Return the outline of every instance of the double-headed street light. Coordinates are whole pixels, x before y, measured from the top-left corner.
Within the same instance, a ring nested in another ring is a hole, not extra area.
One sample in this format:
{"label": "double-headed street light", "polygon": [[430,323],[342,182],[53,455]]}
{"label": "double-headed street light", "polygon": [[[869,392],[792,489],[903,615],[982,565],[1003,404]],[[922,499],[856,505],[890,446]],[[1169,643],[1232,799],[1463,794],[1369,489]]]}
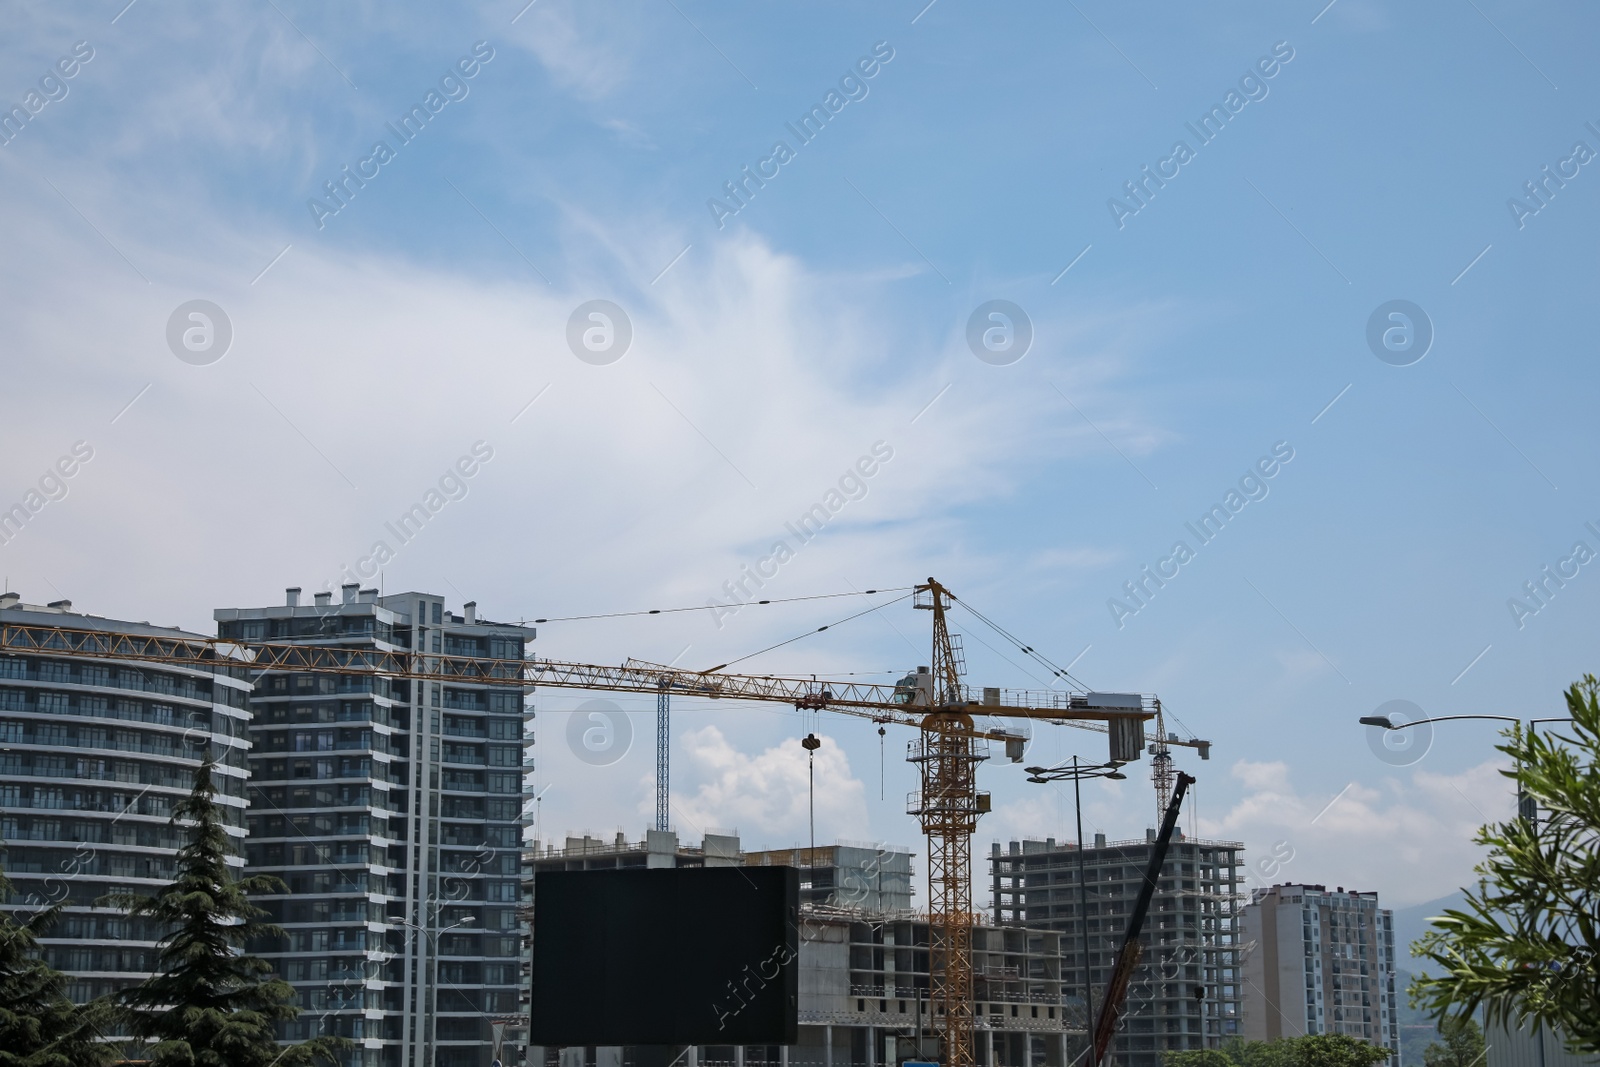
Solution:
{"label": "double-headed street light", "polygon": [[1087,910],[1080,782],[1085,779],[1102,778],[1113,780],[1125,780],[1127,776],[1120,772],[1121,763],[1116,761],[1100,764],[1084,764],[1074,755],[1071,762],[1053,768],[1033,767],[1025,768],[1030,783],[1044,784],[1068,780],[1073,781],[1077,835],[1077,850],[1080,920],[1082,925],[1083,983],[1085,1007],[1085,1029],[1088,1042],[1085,1053],[1086,1060],[1092,1056],[1093,1040],[1093,1026],[1092,983],[1089,952],[1089,930]]}
{"label": "double-headed street light", "polygon": [[397,923],[424,935],[425,943],[431,942],[431,951],[428,953],[423,1004],[427,1014],[425,1044],[428,1050],[428,1057],[431,1063],[433,1048],[436,1042],[437,988],[439,980],[439,938],[445,933],[475,923],[475,916],[468,914],[450,925],[433,931],[407,920],[393,917]]}

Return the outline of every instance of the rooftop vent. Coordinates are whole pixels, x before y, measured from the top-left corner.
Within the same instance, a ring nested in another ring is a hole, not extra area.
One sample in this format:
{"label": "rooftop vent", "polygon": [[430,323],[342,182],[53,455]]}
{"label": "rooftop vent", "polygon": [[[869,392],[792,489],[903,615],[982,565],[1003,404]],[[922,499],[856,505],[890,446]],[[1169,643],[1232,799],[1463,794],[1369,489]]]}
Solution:
{"label": "rooftop vent", "polygon": [[347,604],[353,604],[357,602],[357,598],[359,587],[359,583],[346,583],[341,586],[342,598],[342,603]]}
{"label": "rooftop vent", "polygon": [[331,604],[332,592],[319,592],[314,594],[314,601],[316,606],[321,607],[325,607]]}
{"label": "rooftop vent", "polygon": [[476,623],[476,601],[463,604],[464,617],[465,623],[470,625]]}
{"label": "rooftop vent", "polygon": [[16,607],[20,602],[20,594],[13,592],[7,592],[0,595],[0,609]]}
{"label": "rooftop vent", "polygon": [[302,591],[301,587],[288,587],[286,590],[286,605],[291,608],[298,607],[301,593]]}
{"label": "rooftop vent", "polygon": [[47,603],[47,607],[60,610],[64,612],[68,612],[72,610],[72,601],[67,599],[63,599]]}
{"label": "rooftop vent", "polygon": [[375,603],[377,599],[379,591],[375,588],[359,589],[358,598],[359,602],[364,603]]}

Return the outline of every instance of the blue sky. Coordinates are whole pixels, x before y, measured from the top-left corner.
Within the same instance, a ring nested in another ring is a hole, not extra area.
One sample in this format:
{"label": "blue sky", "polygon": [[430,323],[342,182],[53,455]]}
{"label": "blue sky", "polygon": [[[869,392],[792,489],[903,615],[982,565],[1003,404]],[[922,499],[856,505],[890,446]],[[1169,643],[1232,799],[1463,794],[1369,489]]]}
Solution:
{"label": "blue sky", "polygon": [[[931,574],[1096,688],[1156,692],[1189,730],[1216,743],[1198,786],[1198,832],[1293,856],[1274,877],[1377,889],[1397,905],[1438,897],[1470,878],[1472,826],[1510,810],[1487,723],[1440,727],[1424,755],[1377,757],[1356,717],[1402,699],[1433,713],[1556,714],[1562,688],[1595,666],[1587,629],[1600,589],[1573,543],[1600,551],[1600,497],[1592,467],[1594,233],[1600,174],[1573,146],[1600,151],[1591,9],[1500,0],[1170,5],[1111,2],[723,7],[695,2],[447,4],[410,12],[372,5],[118,3],[5,8],[0,104],[38,109],[0,151],[3,392],[0,402],[0,505],[18,503],[79,440],[95,454],[0,552],[0,568],[27,599],[208,630],[213,607],[276,603],[284,586],[332,582],[479,440],[494,457],[383,571],[384,589],[427,588],[506,620],[706,603],[881,441],[893,455],[768,584],[771,597],[907,585]],[[734,826],[760,846],[805,840],[802,734],[823,732],[818,835],[917,844],[902,737],[887,738],[884,775],[870,724],[681,702],[674,760],[679,832]],[[611,663],[629,656],[711,666],[841,618],[853,609],[826,600],[803,606],[541,627],[542,654]],[[539,694],[543,831],[641,832],[650,809],[647,703],[626,757],[595,768],[565,749],[565,720],[587,694]],[[899,605],[746,663],[760,672],[902,671],[927,660],[926,616]],[[1071,801],[996,762],[985,774],[997,800],[978,841],[1066,834]],[[596,366],[568,348],[568,318],[592,299],[623,308],[634,336],[621,358]],[[975,308],[998,299],[1023,309],[1034,337],[1020,361],[982,362],[965,336]],[[1085,820],[1114,837],[1139,836],[1155,813],[1144,772],[1088,793]],[[222,358],[184,362],[166,340],[174,310],[195,299],[221,307],[234,336]],[[1434,336],[1425,356],[1380,359],[1367,342],[1369,317],[1395,299],[1418,306]],[[1209,544],[1185,532],[1275,448],[1293,451]],[[382,139],[394,154],[321,225],[308,203]],[[1132,616],[1107,605],[1181,539],[1195,555]],[[959,612],[973,684],[1038,684],[987,647]],[[793,153],[733,215],[707,205],[782,140]],[[1578,571],[1519,619],[1507,604],[1548,566]],[[1099,755],[1100,737],[1041,729],[1033,753]],[[444,100],[409,144],[388,129],[433,89]],[[834,91],[837,111],[808,144],[787,129]],[[1177,172],[1138,205],[1123,184],[1172,165]],[[1189,128],[1217,106],[1227,122],[1206,144]],[[93,57],[40,87],[81,41]]]}

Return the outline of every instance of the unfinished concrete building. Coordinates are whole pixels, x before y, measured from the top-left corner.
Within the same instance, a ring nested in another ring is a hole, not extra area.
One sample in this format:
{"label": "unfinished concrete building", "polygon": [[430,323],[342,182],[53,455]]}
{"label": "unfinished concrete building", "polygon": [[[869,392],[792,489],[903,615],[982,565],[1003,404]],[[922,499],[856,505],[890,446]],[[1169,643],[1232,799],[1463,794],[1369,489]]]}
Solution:
{"label": "unfinished concrete building", "polygon": [[[856,916],[832,914],[813,906],[803,906],[800,963],[800,1045],[784,1050],[761,1050],[761,1062],[828,1067],[876,1067],[897,1063],[934,1052],[929,1006],[929,925],[925,916],[862,913]],[[1065,1067],[1071,1049],[1081,1041],[1081,1009],[1068,1002],[1061,977],[1061,933],[980,925],[973,933],[974,1007],[977,1063],[990,1067]],[[739,1061],[736,1050],[710,1049],[710,1058]],[[744,1061],[752,1064],[751,1050],[745,1050]]]}
{"label": "unfinished concrete building", "polygon": [[562,847],[535,840],[524,856],[524,874],[552,871],[612,870],[617,869],[737,866],[743,863],[737,835],[707,832],[699,848],[681,844],[675,831],[648,830],[644,838],[630,842],[620,831],[609,841],[584,834],[578,837],[567,836]]}
{"label": "unfinished concrete building", "polygon": [[[679,845],[675,834],[652,831],[641,841],[568,838],[564,848],[535,848],[525,864],[533,871],[616,869],[620,867],[799,864],[802,890],[800,953],[799,1042],[793,1046],[708,1046],[688,1049],[677,1062],[684,1067],[890,1067],[907,1059],[932,1058],[936,1052],[929,1006],[929,925],[926,916],[910,909],[913,854],[907,849],[848,844],[743,853],[733,835],[708,835],[699,848]],[[1082,1039],[1082,1009],[1062,980],[1062,933],[983,925],[974,930],[975,1012],[978,1062],[986,1067],[1064,1067]],[[650,1059],[632,1048],[534,1048],[526,1050],[531,1067],[633,1067]]]}
{"label": "unfinished concrete building", "polygon": [[[1241,904],[1241,842],[1187,839],[1178,831],[1171,843],[1140,939],[1144,951],[1130,987],[1122,1027],[1110,1051],[1111,1062],[1129,1067],[1160,1067],[1163,1052],[1217,1047],[1241,1033],[1240,943],[1236,918]],[[1005,851],[995,842],[990,855],[994,920],[997,925],[1059,932],[1063,989],[1079,999],[1092,989],[1094,1009],[1107,985],[1154,847],[1154,830],[1145,839],[1109,842],[1099,833],[1080,855],[1075,845],[1048,840],[1011,842]],[[1086,909],[1080,911],[1080,858]]]}
{"label": "unfinished concrete building", "polygon": [[884,845],[840,842],[833,845],[745,853],[744,862],[753,865],[789,865],[800,869],[801,903],[823,907],[843,907],[875,912],[902,912],[913,907],[913,855],[909,849]]}

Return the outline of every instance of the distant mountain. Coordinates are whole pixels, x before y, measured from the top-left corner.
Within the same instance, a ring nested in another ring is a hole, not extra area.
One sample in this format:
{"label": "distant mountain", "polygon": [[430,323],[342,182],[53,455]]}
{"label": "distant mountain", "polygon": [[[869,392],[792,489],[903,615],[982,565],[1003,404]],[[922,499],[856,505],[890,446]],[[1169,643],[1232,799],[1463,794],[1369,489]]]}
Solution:
{"label": "distant mountain", "polygon": [[1462,909],[1465,905],[1465,894],[1459,890],[1453,894],[1417,905],[1394,910],[1393,920],[1395,959],[1395,983],[1397,1002],[1397,1015],[1403,1067],[1422,1067],[1424,1049],[1439,1037],[1435,1023],[1429,1016],[1409,1006],[1407,988],[1417,974],[1424,971],[1424,961],[1411,957],[1409,946],[1432,928],[1427,919],[1440,915],[1446,909]]}
{"label": "distant mountain", "polygon": [[1406,990],[1414,977],[1413,973],[1397,966],[1395,976],[1396,998],[1396,1019],[1399,1036],[1402,1067],[1423,1067],[1423,1053],[1427,1046],[1441,1038],[1433,1019],[1422,1012],[1410,1007]]}
{"label": "distant mountain", "polygon": [[1454,893],[1431,901],[1401,909],[1395,909],[1393,917],[1395,958],[1397,972],[1402,969],[1412,973],[1423,973],[1423,962],[1410,956],[1410,945],[1431,929],[1428,918],[1440,915],[1446,909],[1463,909],[1465,905],[1465,893],[1459,890]]}

